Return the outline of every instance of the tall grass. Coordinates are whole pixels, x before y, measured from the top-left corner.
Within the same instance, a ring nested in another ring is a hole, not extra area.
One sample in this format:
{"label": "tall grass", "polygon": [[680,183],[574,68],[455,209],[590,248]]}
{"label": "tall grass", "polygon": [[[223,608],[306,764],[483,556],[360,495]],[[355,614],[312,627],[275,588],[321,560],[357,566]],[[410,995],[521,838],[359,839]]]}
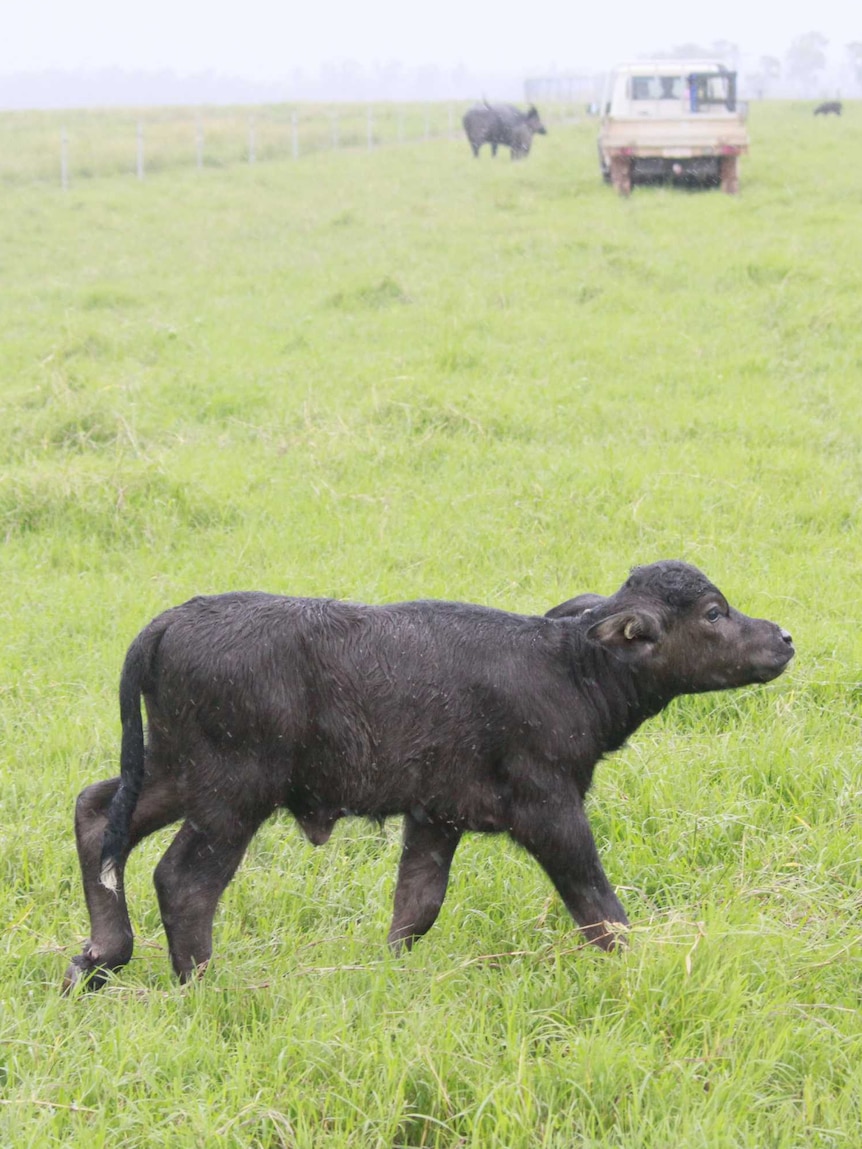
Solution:
{"label": "tall grass", "polygon": [[[741,1147],[856,1146],[862,1121],[860,1002],[860,438],[858,303],[862,281],[862,113],[851,104],[840,122],[814,120],[804,105],[757,105],[740,198],[643,188],[623,203],[599,180],[591,125],[554,126],[525,164],[472,159],[465,140],[313,154],[301,160],[73,181],[70,191],[8,182],[0,191],[0,261],[2,666],[0,1136],[8,1146],[226,1146]],[[674,556],[698,563],[743,610],[777,619],[795,634],[798,661],[771,687],[681,700],[598,770],[589,812],[606,866],[634,923],[632,949],[611,959],[585,948],[541,871],[505,840],[475,836],[460,847],[440,922],[408,958],[391,958],[383,946],[398,852],[398,828],[341,822],[328,847],[315,851],[284,818],[259,833],[216,918],[216,957],[204,982],[183,990],[172,982],[149,874],[171,834],[144,843],[129,864],[129,898],[138,941],[135,960],[98,995],[61,1000],[58,981],[87,931],[70,820],[76,792],[117,769],[117,672],[129,639],[156,612],[195,593],[247,587],[378,601],[439,596],[539,612],[581,590],[611,591],[633,563]]]}

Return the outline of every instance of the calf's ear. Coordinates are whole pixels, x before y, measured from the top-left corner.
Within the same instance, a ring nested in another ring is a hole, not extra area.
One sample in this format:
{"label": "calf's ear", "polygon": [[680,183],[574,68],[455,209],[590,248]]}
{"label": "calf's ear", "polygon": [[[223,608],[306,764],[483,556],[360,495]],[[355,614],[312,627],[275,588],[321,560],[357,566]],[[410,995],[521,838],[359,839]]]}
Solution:
{"label": "calf's ear", "polygon": [[605,597],[597,594],[585,593],[558,605],[546,612],[545,617],[550,618],[577,617],[605,603]]}
{"label": "calf's ear", "polygon": [[655,642],[660,634],[660,625],[656,616],[644,611],[629,610],[616,613],[594,624],[587,632],[589,638],[606,646],[625,647],[637,642]]}

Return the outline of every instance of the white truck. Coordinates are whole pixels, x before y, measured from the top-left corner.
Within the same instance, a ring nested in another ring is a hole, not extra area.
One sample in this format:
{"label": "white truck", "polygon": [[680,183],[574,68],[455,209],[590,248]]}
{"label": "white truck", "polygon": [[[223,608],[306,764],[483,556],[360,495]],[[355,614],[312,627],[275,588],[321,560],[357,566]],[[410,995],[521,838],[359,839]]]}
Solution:
{"label": "white truck", "polygon": [[715,60],[655,60],[621,64],[609,75],[601,107],[601,125],[598,140],[599,157],[603,178],[625,196],[630,194],[633,183],[671,181],[720,187],[732,195],[739,191],[738,157],[747,153],[749,141],[746,123],[747,108],[737,100],[736,74]]}

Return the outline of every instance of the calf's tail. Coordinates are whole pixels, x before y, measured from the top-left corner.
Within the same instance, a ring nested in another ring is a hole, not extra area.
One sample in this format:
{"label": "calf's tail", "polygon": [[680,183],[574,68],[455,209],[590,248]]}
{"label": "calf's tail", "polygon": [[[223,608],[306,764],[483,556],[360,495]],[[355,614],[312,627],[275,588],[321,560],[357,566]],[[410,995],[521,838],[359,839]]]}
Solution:
{"label": "calf's tail", "polygon": [[164,631],[164,627],[156,628],[151,625],[139,634],[128,650],[121,674],[119,692],[121,726],[120,783],[109,808],[101,855],[100,883],[112,892],[117,890],[121,866],[128,850],[131,821],[144,781],[145,748],[141,704],[144,682],[149,676],[153,656]]}

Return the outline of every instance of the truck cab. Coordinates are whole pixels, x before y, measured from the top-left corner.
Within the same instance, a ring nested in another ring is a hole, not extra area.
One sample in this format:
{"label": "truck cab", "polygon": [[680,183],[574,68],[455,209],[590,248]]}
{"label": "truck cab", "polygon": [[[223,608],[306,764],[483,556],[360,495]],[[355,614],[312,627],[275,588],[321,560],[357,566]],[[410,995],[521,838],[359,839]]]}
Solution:
{"label": "truck cab", "polygon": [[656,60],[618,65],[608,77],[602,104],[598,149],[603,178],[627,196],[635,183],[667,181],[720,187],[732,195],[739,190],[738,157],[748,152],[746,109],[737,99],[737,74],[715,60]]}

